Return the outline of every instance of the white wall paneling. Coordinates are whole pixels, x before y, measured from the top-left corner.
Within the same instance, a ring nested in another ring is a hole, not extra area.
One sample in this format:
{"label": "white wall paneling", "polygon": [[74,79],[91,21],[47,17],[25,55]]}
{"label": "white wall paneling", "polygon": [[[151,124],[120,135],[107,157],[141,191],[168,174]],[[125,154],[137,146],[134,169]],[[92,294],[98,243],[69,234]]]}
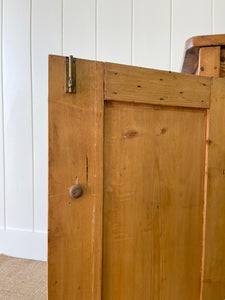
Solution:
{"label": "white wall paneling", "polygon": [[[4,133],[3,135],[4,129],[4,120],[3,116],[4,108],[2,94],[2,41],[0,37],[0,230],[5,228],[5,204],[4,189],[5,191],[4,176]],[[0,2],[0,27],[1,25],[0,33],[2,30],[2,0]]]}
{"label": "white wall paneling", "polygon": [[34,231],[46,231],[47,225],[47,211],[48,179],[48,95],[48,53],[61,54],[62,43],[61,28],[61,0],[33,0],[32,3],[31,31],[32,67],[33,104],[33,136],[34,170]]}
{"label": "white wall paneling", "polygon": [[170,59],[170,5],[171,5],[170,1],[166,0],[151,1],[147,0],[134,0],[133,33],[133,64],[135,65],[159,69],[169,69]]}
{"label": "white wall paneling", "polygon": [[6,254],[10,256],[25,258],[46,261],[47,245],[47,233],[31,232],[24,230],[13,230],[9,229],[7,230],[0,230],[1,252]]}
{"label": "white wall paneling", "polygon": [[0,253],[21,257],[45,260],[47,253],[47,224],[48,124],[48,106],[47,102],[48,78],[48,54],[70,55],[81,58],[137,65],[145,67],[160,69],[180,71],[185,40],[191,36],[215,33],[225,33],[225,20],[223,14],[225,7],[225,0],[122,0],[10,0],[0,0],[1,31],[0,48],[0,225]]}
{"label": "white wall paneling", "polygon": [[224,16],[225,6],[225,1],[223,0],[212,0],[212,4],[213,22],[213,33],[224,34],[225,32],[225,20]]}
{"label": "white wall paneling", "polygon": [[63,55],[72,55],[76,57],[83,58],[95,59],[96,57],[95,37],[96,29],[96,1],[92,0],[63,0],[63,13],[62,11],[63,19]]}
{"label": "white wall paneling", "polygon": [[97,56],[98,60],[128,64],[132,64],[132,48],[133,22],[133,0],[113,0],[98,0],[97,14],[98,18],[97,39]]}
{"label": "white wall paneling", "polygon": [[5,148],[5,190],[6,212],[6,224],[7,228],[33,230],[33,173],[32,150],[32,110],[31,87],[30,50],[30,0],[5,0],[3,3],[3,87],[4,113],[4,126]]}

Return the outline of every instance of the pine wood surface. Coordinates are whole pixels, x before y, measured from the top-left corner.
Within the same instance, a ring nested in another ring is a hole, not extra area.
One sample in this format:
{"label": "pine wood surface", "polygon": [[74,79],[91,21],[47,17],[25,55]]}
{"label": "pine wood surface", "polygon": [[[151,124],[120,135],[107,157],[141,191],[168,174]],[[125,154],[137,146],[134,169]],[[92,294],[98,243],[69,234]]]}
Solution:
{"label": "pine wood surface", "polygon": [[206,221],[205,254],[204,279],[203,286],[203,300],[220,299],[225,299],[225,129],[224,125],[225,121],[225,82],[223,78],[213,78],[212,91],[212,98],[210,111],[209,128],[209,145],[208,168],[208,183],[207,200]]}
{"label": "pine wood surface", "polygon": [[200,285],[203,195],[205,151],[205,133],[206,111],[131,104],[110,102],[106,102],[104,129],[104,186],[103,265],[103,299],[111,300],[136,299],[199,299]]}
{"label": "pine wood surface", "polygon": [[225,86],[224,80],[216,77],[223,76],[223,60],[224,50],[217,46],[213,47],[204,47],[200,48],[199,63],[198,74],[202,76],[213,76],[211,91],[211,105],[208,114],[208,134],[207,138],[208,142],[206,145],[207,149],[207,155],[206,168],[207,172],[205,206],[204,204],[203,233],[202,271],[201,286],[201,299],[205,300],[216,299],[224,299],[225,295],[225,265],[224,261],[225,245],[224,231],[225,225],[225,207],[224,203],[225,195],[225,191],[223,183],[224,177],[223,167],[225,164],[224,156],[225,150],[225,133],[224,129],[225,111],[225,94],[224,90]]}
{"label": "pine wood surface", "polygon": [[219,34],[217,35],[208,35],[191,37],[191,38],[187,40],[185,44],[184,55],[183,63],[181,71],[183,73],[195,74],[198,67],[199,55],[199,51],[201,47],[225,46],[225,34]]}
{"label": "pine wood surface", "polygon": [[221,47],[217,46],[215,47],[201,47],[199,51],[199,62],[198,67],[197,74],[202,76],[219,77],[220,75],[220,55]]}
{"label": "pine wood surface", "polygon": [[110,63],[105,63],[105,100],[114,100],[139,103],[163,105],[164,106],[175,106],[190,107],[207,108],[209,107],[210,93],[210,78],[193,76],[186,74],[148,69],[144,68],[128,66]]}
{"label": "pine wood surface", "polygon": [[[65,58],[58,56],[50,56],[49,65],[49,202],[48,247],[48,299],[101,299],[101,283],[102,215],[103,151],[103,63],[85,61],[77,59],[77,94],[65,94]],[[69,188],[75,184],[76,178],[83,189],[83,194],[81,198],[73,199],[69,196]]]}
{"label": "pine wood surface", "polygon": [[[199,67],[196,72],[199,76],[174,73],[108,63],[101,63],[77,59],[77,94],[65,94],[65,57],[50,56],[49,73],[49,206],[48,291],[49,299],[137,299],[199,299],[208,300],[214,294],[219,297],[224,297],[224,262],[225,245],[223,237],[224,225],[224,152],[223,124],[224,120],[224,79],[207,77],[220,75],[220,47],[201,49]],[[76,183],[81,184],[84,192],[81,198],[75,199],[69,197],[69,188]]]}

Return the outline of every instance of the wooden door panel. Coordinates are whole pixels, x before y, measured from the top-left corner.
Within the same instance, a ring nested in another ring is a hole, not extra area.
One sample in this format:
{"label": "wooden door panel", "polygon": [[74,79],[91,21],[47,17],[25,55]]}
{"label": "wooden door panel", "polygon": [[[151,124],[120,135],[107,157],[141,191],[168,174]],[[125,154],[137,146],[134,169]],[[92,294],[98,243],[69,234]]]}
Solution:
{"label": "wooden door panel", "polygon": [[[209,300],[213,297],[224,299],[224,217],[224,113],[225,87],[223,79],[190,75],[76,59],[76,93],[69,94],[65,93],[66,57],[50,56],[49,65],[49,187],[48,260],[48,299],[115,300],[175,300],[198,299]],[[78,180],[84,190],[80,199],[70,199],[69,188]],[[217,236],[214,244],[213,235]]]}
{"label": "wooden door panel", "polygon": [[108,101],[105,105],[104,128],[104,194],[103,237],[103,300],[150,299],[199,299],[200,291],[200,279],[202,244],[202,218],[203,208],[206,114],[206,110],[164,107]]}

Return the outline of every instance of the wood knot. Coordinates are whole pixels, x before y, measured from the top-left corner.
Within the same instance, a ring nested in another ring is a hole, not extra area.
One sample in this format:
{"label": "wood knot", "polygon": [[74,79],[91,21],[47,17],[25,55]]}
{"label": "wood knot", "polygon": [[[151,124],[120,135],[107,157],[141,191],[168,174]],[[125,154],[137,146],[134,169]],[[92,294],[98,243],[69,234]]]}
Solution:
{"label": "wood knot", "polygon": [[73,198],[77,199],[77,198],[81,197],[82,193],[83,195],[83,190],[81,186],[82,185],[76,184],[70,188],[69,193],[70,197]]}
{"label": "wood knot", "polygon": [[137,136],[138,134],[139,133],[135,130],[130,130],[124,134],[123,137],[125,139],[133,138]]}

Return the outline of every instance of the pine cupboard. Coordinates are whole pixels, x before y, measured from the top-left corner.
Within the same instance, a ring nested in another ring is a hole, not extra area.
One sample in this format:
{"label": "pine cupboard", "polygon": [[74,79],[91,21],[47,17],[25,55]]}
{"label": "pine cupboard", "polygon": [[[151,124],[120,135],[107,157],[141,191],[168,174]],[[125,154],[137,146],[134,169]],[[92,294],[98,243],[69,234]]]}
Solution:
{"label": "pine cupboard", "polygon": [[[166,300],[225,299],[225,240],[224,236],[225,208],[225,79],[221,78],[223,45],[220,39],[220,45],[197,46],[193,43],[186,46],[184,63],[182,71],[190,74],[179,73],[57,56],[49,55],[49,209],[48,242],[48,299],[114,300],[159,299]],[[196,62],[195,68],[189,67]]]}

